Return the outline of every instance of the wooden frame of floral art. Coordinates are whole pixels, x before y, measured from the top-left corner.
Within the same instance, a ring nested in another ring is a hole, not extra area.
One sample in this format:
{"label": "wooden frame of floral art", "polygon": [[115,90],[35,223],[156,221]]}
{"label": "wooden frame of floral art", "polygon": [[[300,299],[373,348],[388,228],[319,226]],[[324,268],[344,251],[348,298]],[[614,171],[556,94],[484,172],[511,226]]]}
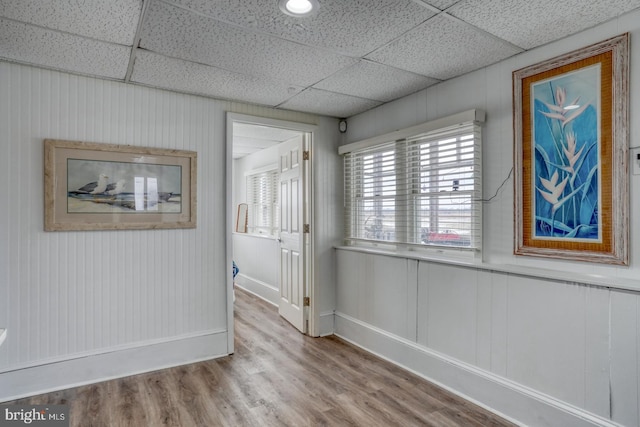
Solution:
{"label": "wooden frame of floral art", "polygon": [[622,265],[628,265],[629,186],[628,167],[629,129],[629,35],[625,34],[513,72],[513,85],[515,156],[515,254]]}

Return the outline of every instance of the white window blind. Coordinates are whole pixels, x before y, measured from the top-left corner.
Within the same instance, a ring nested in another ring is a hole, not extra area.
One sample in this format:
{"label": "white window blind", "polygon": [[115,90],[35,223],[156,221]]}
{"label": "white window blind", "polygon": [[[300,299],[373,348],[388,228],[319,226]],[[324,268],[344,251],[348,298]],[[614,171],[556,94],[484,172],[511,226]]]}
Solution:
{"label": "white window blind", "polygon": [[254,234],[259,234],[273,236],[277,235],[279,207],[279,198],[278,187],[279,175],[276,170],[272,170],[248,175],[246,179],[247,191],[248,217],[248,232]]}
{"label": "white window blind", "polygon": [[481,248],[482,199],[481,188],[481,128],[473,122],[469,122],[351,151],[344,158],[346,228],[346,239],[353,242],[360,241],[383,242],[425,246],[442,246],[473,250]]}

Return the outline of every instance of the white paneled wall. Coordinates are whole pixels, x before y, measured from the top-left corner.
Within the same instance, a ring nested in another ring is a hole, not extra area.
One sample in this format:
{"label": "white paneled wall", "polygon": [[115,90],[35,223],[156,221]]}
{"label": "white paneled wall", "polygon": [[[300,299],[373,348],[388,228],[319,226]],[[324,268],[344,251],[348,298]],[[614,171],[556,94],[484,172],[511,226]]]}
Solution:
{"label": "white paneled wall", "polygon": [[337,289],[337,311],[403,338],[414,340],[416,335],[415,261],[404,259],[357,253],[344,251],[340,253],[337,262],[338,279],[340,284]]}
{"label": "white paneled wall", "polygon": [[344,230],[343,221],[343,191],[342,158],[337,155],[338,144],[340,137],[338,130],[337,120],[321,117],[318,123],[318,127],[315,133],[311,153],[313,167],[312,172],[313,178],[312,225],[313,262],[311,266],[315,282],[314,293],[311,298],[315,299],[317,310],[313,325],[315,329],[313,335],[329,335],[334,332],[333,317],[336,302],[335,255],[333,247],[341,242]]}
{"label": "white paneled wall", "polygon": [[[228,354],[227,280],[230,270],[226,255],[227,220],[232,208],[226,204],[226,111],[319,125],[314,146],[323,154],[313,160],[323,167],[338,168],[336,121],[304,114],[191,96],[8,63],[0,62],[0,309],[0,328],[7,328],[7,338],[0,350],[0,400],[217,356]],[[61,139],[192,150],[198,152],[197,230],[145,230],[77,232],[43,232],[43,142],[45,138]],[[317,206],[332,206],[315,214],[318,221],[330,225],[318,232],[314,247],[316,253],[329,254],[339,231],[334,199]],[[324,257],[316,276],[318,293],[334,300],[333,257]],[[334,196],[333,177],[318,184],[318,197]],[[319,307],[326,312],[334,307]]]}
{"label": "white paneled wall", "polygon": [[[422,264],[419,268],[419,282],[422,286],[418,286],[418,342],[445,354],[449,354],[457,359],[470,363],[475,363],[476,359],[477,338],[476,329],[478,290],[476,271],[435,264],[434,265]],[[446,276],[448,280],[440,280]],[[431,286],[424,286],[425,282]]]}
{"label": "white paneled wall", "polygon": [[[224,171],[224,104],[208,100],[0,62],[0,134],[2,205],[0,212],[1,233],[0,322],[9,332],[7,340],[0,350],[0,372],[5,372],[5,385],[24,368],[35,367],[50,363],[174,341],[189,350],[189,339],[198,336],[213,337],[227,332],[224,243],[225,189],[220,171]],[[43,142],[45,138],[62,139],[193,150],[198,152],[198,229],[192,230],[61,232],[43,232]],[[0,398],[61,385],[43,380],[41,384],[27,384],[21,390],[0,387]],[[185,353],[181,357],[202,358],[227,354],[226,345]],[[176,360],[146,360],[146,369],[153,369],[154,363],[171,364]],[[68,379],[81,382],[99,378],[101,374],[90,376]],[[122,376],[128,371],[124,363]]]}
{"label": "white paneled wall", "polygon": [[[625,425],[637,425],[640,407],[638,403],[640,326],[640,295],[623,291],[512,274],[473,267],[457,267],[445,264],[374,254],[348,249],[337,249],[337,334],[392,359],[394,347],[381,344],[386,339],[399,347],[413,343],[415,355],[396,361],[465,395],[482,403],[486,395],[474,395],[472,388],[454,376],[446,378],[451,384],[438,378],[439,372],[417,369],[433,352],[450,364],[459,364],[462,369],[477,369],[477,375],[497,383],[506,379],[512,392],[520,394],[523,386],[530,392],[530,398],[570,406]],[[511,411],[508,400],[493,408],[530,425],[537,415],[533,413],[524,418]],[[353,325],[363,326],[378,335],[379,342],[354,332]],[[550,410],[547,421],[540,420],[532,425],[557,425]]]}
{"label": "white paneled wall", "polygon": [[[225,189],[220,171],[224,171],[224,103],[0,62],[0,142],[2,205],[0,212],[1,233],[0,322],[9,332],[7,340],[0,350],[0,372],[9,372],[53,362],[191,337],[227,333],[224,241]],[[43,232],[43,142],[45,138],[61,139],[192,150],[198,151],[198,228],[193,230],[99,231],[91,232]],[[208,349],[207,354],[194,354],[193,358],[212,357],[227,353],[225,347]],[[12,395],[12,390],[2,389],[0,398]]]}
{"label": "white paneled wall", "polygon": [[[640,176],[630,176],[630,265],[626,267],[513,256],[513,188],[512,71],[628,31],[631,35],[630,112],[630,147],[640,147],[640,127],[636,118],[640,113],[640,15],[639,9],[600,26],[438,85],[349,119],[349,129],[345,144],[473,108],[485,109],[487,118],[483,131],[483,181],[485,198],[497,196],[483,206],[483,265],[474,267],[370,253],[345,248],[337,249],[336,333],[527,425],[605,425],[610,421],[627,426],[640,426]],[[616,281],[638,290],[628,291],[615,288]]]}
{"label": "white paneled wall", "polygon": [[640,295],[623,292],[612,292],[610,299],[610,339],[611,351],[610,355],[611,365],[611,410],[613,419],[625,425],[640,425],[640,371]]}

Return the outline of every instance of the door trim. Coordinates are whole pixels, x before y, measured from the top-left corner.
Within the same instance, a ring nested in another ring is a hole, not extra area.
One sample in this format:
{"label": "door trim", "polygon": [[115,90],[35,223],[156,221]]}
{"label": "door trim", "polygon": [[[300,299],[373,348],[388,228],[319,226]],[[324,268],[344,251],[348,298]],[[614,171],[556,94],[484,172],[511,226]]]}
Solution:
{"label": "door trim", "polygon": [[232,354],[234,350],[233,279],[231,266],[233,250],[232,241],[233,220],[234,216],[232,203],[233,163],[232,153],[233,149],[233,123],[241,123],[284,128],[304,132],[308,132],[310,136],[307,149],[311,154],[311,158],[308,162],[306,182],[308,198],[308,203],[306,207],[311,228],[309,235],[308,255],[305,261],[307,286],[307,296],[311,297],[308,315],[308,322],[307,333],[312,336],[317,329],[319,320],[318,316],[314,277],[314,220],[313,215],[314,211],[313,158],[313,145],[318,126],[316,125],[248,115],[238,113],[226,112],[226,119],[226,234],[226,258],[228,267],[227,274],[227,319],[228,353]]}

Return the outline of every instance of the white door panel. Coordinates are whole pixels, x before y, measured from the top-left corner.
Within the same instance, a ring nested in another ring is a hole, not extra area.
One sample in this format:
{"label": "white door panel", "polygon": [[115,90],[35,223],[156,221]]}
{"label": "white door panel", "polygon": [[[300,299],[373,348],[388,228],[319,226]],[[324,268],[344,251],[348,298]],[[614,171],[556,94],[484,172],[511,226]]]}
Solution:
{"label": "white door panel", "polygon": [[282,239],[283,232],[288,232],[290,221],[289,219],[291,210],[290,205],[291,201],[288,195],[290,194],[289,187],[290,182],[280,182],[280,228],[279,232]]}
{"label": "white door panel", "polygon": [[304,162],[302,158],[304,147],[304,138],[301,136],[280,145],[279,161],[280,177],[280,204],[281,208],[280,239],[280,291],[279,314],[302,332],[306,333],[306,324],[304,303],[305,291],[305,246],[303,230],[304,219],[304,175]]}
{"label": "white door panel", "polygon": [[301,186],[300,180],[296,178],[297,179],[291,179],[290,183],[291,189],[291,196],[290,209],[291,213],[290,224],[290,232],[293,234],[297,234],[301,232],[301,223],[303,215],[302,208],[303,208],[302,201],[298,198],[301,194]]}

